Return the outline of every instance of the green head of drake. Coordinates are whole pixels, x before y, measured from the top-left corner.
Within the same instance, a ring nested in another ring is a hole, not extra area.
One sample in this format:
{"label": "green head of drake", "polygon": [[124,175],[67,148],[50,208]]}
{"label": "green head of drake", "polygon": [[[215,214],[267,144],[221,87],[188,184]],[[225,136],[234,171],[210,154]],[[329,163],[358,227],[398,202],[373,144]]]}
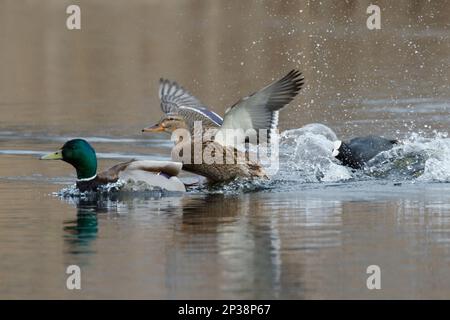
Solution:
{"label": "green head of drake", "polygon": [[97,162],[95,150],[93,148],[88,142],[82,139],[73,139],[65,143],[61,149],[53,153],[48,154],[40,158],[42,160],[62,160],[72,165],[76,170],[78,179],[85,179],[94,177],[96,175],[97,167]]}

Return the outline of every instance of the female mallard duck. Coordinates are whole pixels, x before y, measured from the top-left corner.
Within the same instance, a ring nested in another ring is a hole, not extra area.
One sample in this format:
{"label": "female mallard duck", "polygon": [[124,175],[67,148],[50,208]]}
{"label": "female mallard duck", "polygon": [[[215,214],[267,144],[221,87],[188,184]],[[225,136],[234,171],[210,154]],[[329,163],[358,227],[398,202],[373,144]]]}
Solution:
{"label": "female mallard duck", "polygon": [[[195,137],[200,135],[202,143],[201,151],[203,156],[205,149],[213,150],[214,158],[223,160],[210,163],[195,163],[183,161],[183,169],[206,177],[213,182],[225,181],[240,177],[254,177],[267,178],[265,171],[257,162],[248,159],[248,154],[233,147],[234,141],[245,141],[248,130],[253,130],[258,136],[262,129],[267,131],[267,142],[270,142],[270,135],[278,126],[278,112],[294,98],[302,87],[304,83],[300,71],[293,70],[284,77],[249,96],[242,99],[226,110],[224,120],[208,109],[187,91],[174,82],[172,83],[166,80],[161,80],[159,95],[162,109],[166,114],[157,124],[142,130],[144,132],[163,132],[172,133],[178,129],[187,129],[195,138],[179,140],[171,154],[177,158],[181,150],[191,150],[190,159],[196,159]],[[204,132],[194,132],[196,121],[201,121],[203,129],[215,129],[214,135],[205,139]],[[237,159],[246,159],[241,162]],[[231,161],[226,161],[231,157]],[[228,134],[232,131],[233,135]]]}
{"label": "female mallard duck", "polygon": [[219,127],[222,125],[223,121],[222,117],[210,110],[194,96],[188,91],[175,82],[171,82],[168,80],[160,79],[159,94],[161,108],[165,115],[165,116],[176,115],[184,117],[188,126],[192,129],[195,121],[201,121],[204,126],[209,127]]}
{"label": "female mallard duck", "polygon": [[[177,142],[172,151],[172,160],[182,162],[182,169],[192,173],[198,174],[207,178],[210,183],[223,182],[239,178],[268,178],[262,166],[255,161],[251,161],[249,152],[242,151],[232,146],[225,146],[215,141],[206,134],[197,132],[192,136],[190,135],[177,137]],[[161,123],[165,132],[170,133],[180,129],[186,129],[185,133],[190,131],[183,117],[177,116],[170,116]]]}
{"label": "female mallard duck", "polygon": [[41,157],[42,160],[62,160],[72,165],[76,170],[78,179],[76,185],[81,192],[90,191],[96,191],[99,187],[107,184],[116,182],[120,179],[124,181],[144,182],[151,186],[155,187],[168,191],[185,191],[185,185],[176,177],[181,170],[182,164],[168,161],[132,160],[122,163],[116,165],[107,170],[97,174],[97,160],[95,151],[91,145],[86,141],[82,139],[74,139],[66,142],[60,150]]}
{"label": "female mallard duck", "polygon": [[[224,145],[228,144],[226,131],[230,129],[239,129],[239,132],[244,132],[252,128],[256,133],[260,130],[268,130],[268,139],[270,139],[270,134],[278,127],[278,114],[281,109],[294,99],[304,84],[304,79],[299,71],[294,69],[280,79],[272,83],[260,90],[248,96],[241,99],[225,111],[225,115],[223,119],[215,113],[209,110],[195,97],[189,92],[175,82],[161,79],[159,91],[160,103],[162,109],[165,114],[159,123],[142,130],[144,132],[167,132],[163,126],[169,122],[175,117],[183,119],[187,128],[193,133],[194,127],[194,123],[200,121],[204,128],[218,128],[216,141]],[[228,137],[232,140],[236,137]]]}

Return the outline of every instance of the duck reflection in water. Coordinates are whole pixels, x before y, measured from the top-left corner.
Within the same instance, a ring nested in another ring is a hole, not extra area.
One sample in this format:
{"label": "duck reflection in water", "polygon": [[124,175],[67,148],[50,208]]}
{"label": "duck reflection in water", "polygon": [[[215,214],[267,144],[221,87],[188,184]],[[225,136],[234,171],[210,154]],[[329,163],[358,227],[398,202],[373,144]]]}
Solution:
{"label": "duck reflection in water", "polygon": [[74,253],[78,253],[90,251],[89,247],[92,241],[96,239],[98,234],[98,220],[97,213],[102,212],[106,212],[108,208],[102,207],[102,203],[95,200],[78,199],[77,204],[77,210],[76,219],[66,220],[63,226],[65,240],[70,246],[69,252]]}
{"label": "duck reflection in water", "polygon": [[127,215],[130,211],[139,213],[135,217],[141,213],[145,215],[153,210],[166,213],[169,216],[173,214],[177,214],[178,208],[182,207],[180,203],[183,198],[181,194],[172,195],[157,191],[159,192],[119,192],[106,194],[98,193],[94,193],[84,197],[60,197],[64,202],[76,206],[76,219],[72,219],[64,221],[63,226],[65,242],[69,245],[68,252],[76,254],[79,253],[93,253],[92,244],[97,238],[99,230],[98,219],[102,219],[106,217]]}

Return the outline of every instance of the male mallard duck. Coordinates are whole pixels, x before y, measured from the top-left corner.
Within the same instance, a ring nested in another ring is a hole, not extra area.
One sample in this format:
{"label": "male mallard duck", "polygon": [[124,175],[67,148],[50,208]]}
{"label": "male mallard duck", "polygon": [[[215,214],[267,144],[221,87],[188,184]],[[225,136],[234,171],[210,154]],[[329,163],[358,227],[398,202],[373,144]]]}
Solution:
{"label": "male mallard duck", "polygon": [[[248,159],[247,154],[228,143],[228,141],[244,141],[246,139],[238,134],[245,134],[247,130],[252,129],[258,133],[262,130],[267,130],[267,138],[270,139],[270,133],[278,126],[278,112],[296,96],[304,83],[300,71],[293,70],[284,77],[249,96],[242,99],[226,110],[223,122],[217,120],[218,115],[211,116],[199,101],[176,83],[171,83],[166,80],[161,80],[160,92],[161,106],[166,115],[158,124],[141,130],[145,132],[163,132],[172,133],[178,129],[186,129],[195,136],[190,139],[180,139],[171,154],[178,158],[182,150],[190,150],[190,162],[183,161],[183,169],[206,177],[213,182],[225,181],[240,177],[251,177],[268,178],[264,170],[257,162]],[[210,163],[192,163],[194,159],[199,156],[194,153],[199,150],[202,158],[207,148],[216,160]],[[194,121],[201,121],[205,129],[214,128],[216,132],[213,136],[205,137],[204,132],[194,132]],[[236,130],[231,140],[227,137],[228,129]],[[195,148],[195,140],[202,141],[201,150]]]}
{"label": "male mallard duck", "polygon": [[[229,129],[238,129],[243,133],[247,130],[252,129],[259,133],[259,129],[268,130],[268,139],[270,139],[270,134],[278,127],[278,112],[285,106],[292,101],[304,84],[304,79],[299,71],[294,69],[282,78],[272,83],[260,90],[248,96],[241,99],[225,111],[225,115],[223,119],[215,113],[207,109],[200,101],[177,83],[161,79],[160,84],[159,96],[161,101],[161,107],[165,115],[157,124],[142,130],[144,132],[172,132],[171,128],[167,131],[167,127],[187,127],[193,133],[194,121],[201,121],[204,128],[218,128],[216,135],[216,141],[224,145],[228,144],[226,137],[226,131]],[[183,125],[179,122],[185,122]]]}
{"label": "male mallard duck", "polygon": [[78,179],[76,185],[81,192],[98,190],[98,187],[110,183],[116,182],[120,179],[126,181],[131,180],[137,182],[141,181],[146,183],[150,186],[157,187],[169,191],[185,191],[185,185],[176,177],[181,170],[182,164],[174,162],[143,160],[142,161],[132,160],[122,163],[116,165],[107,170],[97,174],[97,160],[95,151],[91,145],[86,141],[82,139],[74,139],[66,142],[60,150],[41,157],[42,160],[62,160],[72,165],[76,170]]}
{"label": "male mallard duck", "polygon": [[377,136],[368,136],[364,137],[356,137],[347,142],[339,141],[340,140],[334,142],[334,149],[332,155],[336,158],[341,161],[343,165],[356,169],[360,169],[370,160],[380,153],[392,149],[394,145],[399,143],[399,141],[394,139],[388,139]]}

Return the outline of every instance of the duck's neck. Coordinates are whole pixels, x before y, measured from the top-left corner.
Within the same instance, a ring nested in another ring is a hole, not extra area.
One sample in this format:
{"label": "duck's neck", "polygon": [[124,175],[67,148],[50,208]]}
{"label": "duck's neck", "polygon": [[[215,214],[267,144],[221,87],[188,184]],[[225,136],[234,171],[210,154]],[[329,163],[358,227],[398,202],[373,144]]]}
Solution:
{"label": "duck's neck", "polygon": [[87,179],[92,178],[96,176],[97,166],[97,161],[96,156],[94,151],[86,153],[81,157],[77,157],[73,159],[67,160],[66,161],[70,163],[76,170],[78,179]]}
{"label": "duck's neck", "polygon": [[84,163],[80,164],[76,166],[77,178],[80,180],[84,179],[82,180],[93,178],[96,176],[97,166],[96,160],[94,163],[87,161]]}

